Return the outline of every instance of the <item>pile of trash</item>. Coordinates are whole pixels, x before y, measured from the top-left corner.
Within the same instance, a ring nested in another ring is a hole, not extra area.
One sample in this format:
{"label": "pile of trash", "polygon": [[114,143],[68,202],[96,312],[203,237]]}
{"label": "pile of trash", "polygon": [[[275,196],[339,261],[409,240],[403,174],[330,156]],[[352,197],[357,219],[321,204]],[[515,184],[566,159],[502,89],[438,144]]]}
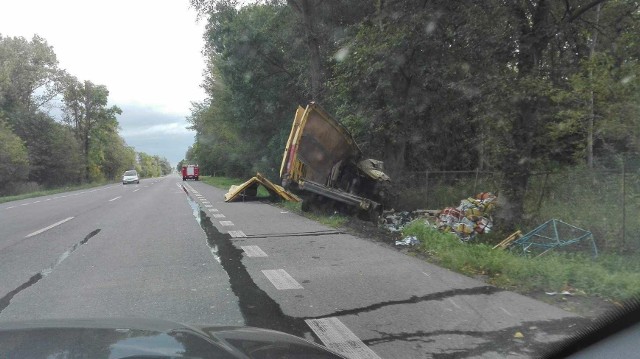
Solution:
{"label": "pile of trash", "polygon": [[394,210],[390,210],[383,213],[381,226],[389,231],[394,233],[402,231],[406,225],[415,220],[419,218],[426,218],[436,216],[440,211],[425,210],[405,211],[395,212]]}
{"label": "pile of trash", "polygon": [[389,232],[401,232],[405,225],[409,223],[415,219],[413,213],[408,211],[398,212],[390,211],[383,214],[383,221],[382,226],[386,228]]}
{"label": "pile of trash", "polygon": [[450,232],[455,234],[464,242],[474,239],[477,234],[489,233],[493,225],[491,214],[495,208],[497,200],[496,196],[489,192],[482,192],[473,197],[468,198],[461,201],[459,207],[448,207],[442,210],[437,217],[435,227],[443,232]]}
{"label": "pile of trash", "polygon": [[[459,207],[448,207],[441,210],[421,210],[397,212],[392,210],[384,213],[383,217],[382,227],[393,233],[401,232],[407,224],[417,219],[425,219],[427,223],[435,223],[433,227],[443,232],[453,233],[457,235],[460,240],[464,242],[474,239],[476,235],[487,233],[492,229],[493,223],[491,215],[496,206],[497,198],[495,195],[489,192],[482,192],[473,197],[468,198],[461,201]],[[419,243],[417,239],[411,237],[407,237],[395,242],[396,245],[411,246],[415,245]]]}

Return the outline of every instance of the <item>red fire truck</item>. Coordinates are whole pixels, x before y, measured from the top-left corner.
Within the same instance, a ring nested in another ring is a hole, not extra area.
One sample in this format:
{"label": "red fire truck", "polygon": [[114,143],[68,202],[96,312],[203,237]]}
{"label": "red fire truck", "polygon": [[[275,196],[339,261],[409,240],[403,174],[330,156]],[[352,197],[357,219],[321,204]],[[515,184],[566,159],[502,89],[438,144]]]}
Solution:
{"label": "red fire truck", "polygon": [[183,165],[182,168],[182,177],[184,182],[188,179],[193,179],[197,181],[199,180],[199,168],[197,164],[195,165],[189,164],[191,165]]}

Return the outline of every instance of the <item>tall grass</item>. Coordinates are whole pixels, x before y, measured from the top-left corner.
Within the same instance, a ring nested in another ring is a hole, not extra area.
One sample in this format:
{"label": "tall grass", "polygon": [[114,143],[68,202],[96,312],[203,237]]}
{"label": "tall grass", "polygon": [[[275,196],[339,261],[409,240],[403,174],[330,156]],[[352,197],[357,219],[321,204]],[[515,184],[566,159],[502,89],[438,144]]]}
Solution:
{"label": "tall grass", "polygon": [[422,221],[415,221],[404,229],[403,234],[416,236],[421,242],[418,250],[428,256],[439,265],[471,276],[480,275],[487,275],[490,283],[502,288],[524,292],[537,291],[559,291],[569,288],[581,293],[619,300],[627,299],[640,293],[640,265],[636,264],[629,266],[628,263],[640,263],[640,255],[626,258],[607,256],[594,260],[587,256],[558,253],[551,253],[541,257],[530,259],[516,255],[504,250],[493,250],[491,246],[484,244],[462,243],[454,235],[439,232]]}

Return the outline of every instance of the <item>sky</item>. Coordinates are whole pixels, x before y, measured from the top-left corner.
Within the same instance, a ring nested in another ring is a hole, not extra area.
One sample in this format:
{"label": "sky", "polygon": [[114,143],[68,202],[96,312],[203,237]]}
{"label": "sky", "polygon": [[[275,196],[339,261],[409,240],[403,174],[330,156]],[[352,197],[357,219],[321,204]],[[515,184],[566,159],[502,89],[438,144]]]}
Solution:
{"label": "sky", "polygon": [[116,105],[124,111],[118,118],[121,129],[120,133],[129,145],[140,151],[165,157],[174,165],[183,158],[187,149],[193,142],[194,132],[186,129],[188,125],[184,118],[190,114],[191,102],[203,101],[205,94],[201,88],[204,59],[201,53],[203,46],[204,21],[196,22],[196,11],[190,8],[188,0],[111,0],[107,1],[73,0],[25,0],[15,1],[5,0],[2,5],[0,13],[0,35],[5,36],[20,36],[30,39],[36,34],[45,39],[57,55],[59,66],[82,81],[87,80],[106,86],[110,93],[109,98],[110,105]]}

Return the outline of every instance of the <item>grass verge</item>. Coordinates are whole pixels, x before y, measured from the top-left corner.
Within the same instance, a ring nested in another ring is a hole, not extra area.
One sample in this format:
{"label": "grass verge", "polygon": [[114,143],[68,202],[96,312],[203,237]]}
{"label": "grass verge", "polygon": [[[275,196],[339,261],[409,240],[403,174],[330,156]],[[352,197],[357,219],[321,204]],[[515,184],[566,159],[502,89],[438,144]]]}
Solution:
{"label": "grass verge", "polygon": [[523,292],[541,291],[550,292],[570,289],[580,294],[618,300],[624,300],[640,294],[640,275],[638,275],[638,257],[623,259],[619,256],[603,256],[595,260],[585,256],[560,253],[553,253],[537,258],[526,258],[501,250],[493,250],[490,245],[461,243],[454,235],[442,233],[420,221],[415,221],[403,229],[403,235],[417,237],[421,243],[417,250],[426,255],[440,266],[471,276],[483,275],[488,278],[489,283],[505,289]]}
{"label": "grass verge", "polygon": [[114,182],[94,182],[80,185],[68,186],[38,191],[16,195],[0,197],[0,203],[26,199],[61,193],[65,192],[85,189],[102,186]]}

